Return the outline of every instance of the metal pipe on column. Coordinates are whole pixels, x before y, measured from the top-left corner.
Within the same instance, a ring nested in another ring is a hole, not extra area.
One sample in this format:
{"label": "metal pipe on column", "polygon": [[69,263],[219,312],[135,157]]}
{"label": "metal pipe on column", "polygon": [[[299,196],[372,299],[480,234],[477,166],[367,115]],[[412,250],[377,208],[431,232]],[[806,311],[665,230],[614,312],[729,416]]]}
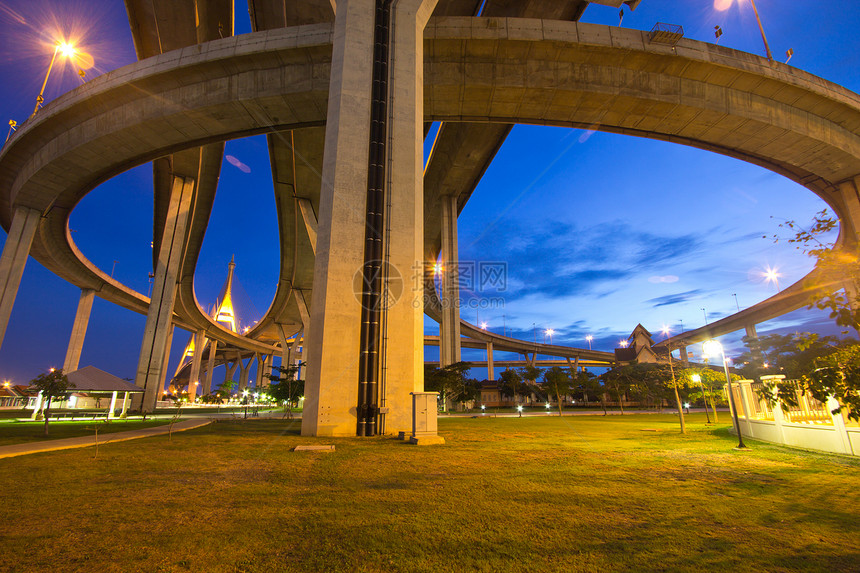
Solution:
{"label": "metal pipe on column", "polygon": [[377,0],[375,15],[373,77],[371,105],[370,144],[369,148],[363,281],[360,339],[359,378],[357,413],[357,436],[372,436],[376,434],[379,409],[380,342],[383,299],[382,268],[385,209],[384,199],[388,93],[389,33],[391,0]]}

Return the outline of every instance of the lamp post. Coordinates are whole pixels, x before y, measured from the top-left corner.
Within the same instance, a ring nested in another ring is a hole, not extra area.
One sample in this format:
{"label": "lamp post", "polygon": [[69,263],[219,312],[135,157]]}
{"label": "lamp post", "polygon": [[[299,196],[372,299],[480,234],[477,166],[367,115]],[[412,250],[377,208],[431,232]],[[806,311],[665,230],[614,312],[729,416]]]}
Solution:
{"label": "lamp post", "polygon": [[59,53],[66,57],[70,57],[75,54],[75,50],[72,45],[64,42],[57,42],[42,86],[39,94],[37,97],[36,104],[32,115],[31,116],[36,114],[44,101],[44,93],[49,77],[58,54]]}
{"label": "lamp post", "polygon": [[711,423],[707,406],[707,395],[706,397],[704,386],[701,379],[701,376],[697,374],[693,374],[690,379],[694,382],[699,383],[703,393],[703,400],[706,414],[707,424],[710,425]]}
{"label": "lamp post", "polygon": [[754,0],[750,0],[753,10],[755,14],[760,31],[766,51],[766,56],[769,61],[773,62],[772,54],[767,40],[765,34],[759,14]]}
{"label": "lamp post", "polygon": [[589,348],[589,350],[592,350],[592,344],[593,336],[589,334],[585,337],[587,342],[588,342]]}
{"label": "lamp post", "polygon": [[[767,40],[765,34],[759,14],[754,0],[749,0],[755,14],[760,31],[766,51],[767,59],[771,62],[773,62],[772,54]],[[716,8],[721,11],[728,9],[732,4],[734,0],[721,0],[715,4]],[[719,26],[715,26],[715,34],[717,41],[722,34],[722,31]],[[743,0],[738,0],[739,5]]]}
{"label": "lamp post", "polygon": [[552,335],[554,334],[554,330],[550,328],[550,329],[545,330],[545,338],[544,342],[546,342],[546,336],[548,335],[550,340],[550,344],[552,344]]}
{"label": "lamp post", "polygon": [[717,340],[710,340],[703,343],[703,352],[708,355],[716,355],[718,352],[723,361],[724,371],[728,387],[730,404],[732,409],[735,428],[738,436],[739,443],[736,449],[747,449],[743,442],[742,435],[739,424],[738,411],[734,399],[733,385],[729,373],[727,363],[722,345]]}

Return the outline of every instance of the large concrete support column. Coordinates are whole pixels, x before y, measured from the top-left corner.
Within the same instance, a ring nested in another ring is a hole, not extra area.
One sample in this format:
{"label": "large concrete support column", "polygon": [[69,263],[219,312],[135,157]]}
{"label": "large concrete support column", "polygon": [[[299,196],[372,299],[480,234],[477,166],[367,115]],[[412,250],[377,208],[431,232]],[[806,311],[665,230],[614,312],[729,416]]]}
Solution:
{"label": "large concrete support column", "polygon": [[241,393],[243,391],[247,388],[250,370],[250,366],[253,358],[249,358],[247,365],[245,364],[241,356],[238,359],[239,369],[240,373],[237,390]]}
{"label": "large concrete support column", "polygon": [[[845,208],[844,218],[848,220],[843,223],[847,223],[846,242],[849,248],[857,249],[860,238],[860,176],[853,179],[843,182],[838,186]],[[860,286],[854,281],[850,280],[846,280],[843,285],[845,290],[846,297],[851,308],[856,310],[860,293]]]}
{"label": "large concrete support column", "polygon": [[24,207],[17,207],[13,215],[11,227],[7,236],[0,259],[0,346],[1,348],[28,256],[40,219],[40,211]]}
{"label": "large concrete support column", "polygon": [[688,353],[687,348],[686,346],[681,346],[680,348],[679,346],[680,359],[683,363],[685,367],[689,365],[689,357]]}
{"label": "large concrete support column", "polygon": [[749,324],[745,325],[745,332],[746,336],[752,339],[757,338],[757,332],[756,325],[751,323],[752,324]]}
{"label": "large concrete support column", "polygon": [[262,374],[260,377],[260,389],[269,388],[271,381],[269,377],[272,373],[271,367],[273,360],[273,355],[264,355],[262,363]]}
{"label": "large concrete support column", "polygon": [[264,376],[266,375],[265,370],[268,356],[263,354],[255,353],[254,357],[257,364],[257,368],[255,378],[255,391],[260,392],[263,386]]}
{"label": "large concrete support column", "polygon": [[209,351],[205,375],[203,376],[202,393],[204,396],[212,393],[212,385],[218,341],[214,339],[210,339],[209,344]]}
{"label": "large concrete support column", "polygon": [[194,403],[199,386],[201,368],[202,364],[205,344],[205,330],[200,329],[196,331],[194,341],[194,352],[192,356],[191,368],[189,377],[188,392],[188,399],[189,403]]}
{"label": "large concrete support column", "polygon": [[172,322],[168,324],[164,352],[162,359],[162,369],[163,377],[159,378],[156,391],[156,400],[160,399],[165,386],[165,382],[169,383],[171,379],[167,378],[169,371],[169,364],[174,328]]}
{"label": "large concrete support column", "polygon": [[66,373],[78,370],[80,357],[85,338],[95,294],[94,289],[82,289],[77,310],[63,367],[63,371]]}
{"label": "large concrete support column", "polygon": [[[310,329],[306,334],[308,369],[302,427],[303,435],[356,436],[357,417],[361,306],[353,281],[363,267],[369,164],[369,121],[371,114],[373,34],[376,2],[372,0],[337,0],[316,255]],[[387,313],[387,338],[385,379],[379,387],[379,406],[389,409],[384,421],[385,433],[411,429],[411,404],[409,392],[423,390],[423,220],[423,30],[435,5],[435,0],[396,0],[392,6],[386,158],[387,227],[390,231],[388,254],[389,296],[383,297]]]}
{"label": "large concrete support column", "polygon": [[487,356],[487,360],[488,376],[487,380],[491,381],[495,381],[494,368],[493,343],[488,341],[486,346]]}
{"label": "large concrete support column", "polygon": [[174,177],[172,187],[169,207],[155,271],[152,297],[147,317],[135,383],[144,389],[143,411],[152,411],[162,384],[164,374],[163,363],[173,312],[186,229],[192,204],[195,183],[193,178],[183,177]]}
{"label": "large concrete support column", "polygon": [[440,368],[461,361],[459,291],[459,266],[457,225],[458,203],[456,196],[449,195],[441,197],[442,210],[441,275],[441,288],[442,320],[440,324]]}
{"label": "large concrete support column", "polygon": [[291,355],[291,348],[287,338],[284,326],[281,324],[277,324],[277,328],[281,347],[281,367],[286,368],[290,365]]}
{"label": "large concrete support column", "polygon": [[229,382],[235,382],[234,378],[236,369],[242,361],[238,358],[237,360],[225,365],[225,374],[224,383]]}
{"label": "large concrete support column", "polygon": [[860,237],[860,177],[850,180],[844,181],[838,185],[838,189],[845,208],[843,214],[843,218],[848,219],[842,222],[847,224],[847,238],[850,243],[856,243]]}
{"label": "large concrete support column", "polygon": [[745,331],[746,337],[748,337],[750,341],[748,345],[751,351],[751,355],[758,360],[762,359],[760,347],[758,343],[758,339],[756,327],[755,323],[750,323],[745,326]]}
{"label": "large concrete support column", "polygon": [[302,362],[306,363],[305,356],[306,342],[304,342],[305,333],[304,329],[300,334],[297,335],[291,347],[290,352],[291,358],[299,369],[296,373],[296,380],[300,380],[305,381],[307,377],[307,366],[301,366]]}

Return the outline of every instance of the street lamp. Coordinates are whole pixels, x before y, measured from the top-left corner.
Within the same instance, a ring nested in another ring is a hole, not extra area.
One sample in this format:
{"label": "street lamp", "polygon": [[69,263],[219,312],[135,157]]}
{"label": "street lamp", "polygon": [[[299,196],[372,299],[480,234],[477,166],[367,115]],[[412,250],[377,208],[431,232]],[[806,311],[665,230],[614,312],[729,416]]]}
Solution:
{"label": "street lamp", "polygon": [[743,442],[742,436],[739,424],[738,411],[734,399],[733,385],[729,374],[727,361],[724,352],[723,346],[717,340],[708,340],[703,343],[703,352],[707,355],[716,355],[718,352],[723,361],[724,371],[728,387],[730,404],[732,409],[735,428],[738,435],[739,443],[736,449],[747,449]]}
{"label": "street lamp", "polygon": [[623,348],[627,348],[628,344],[628,340],[624,339],[621,339],[619,343],[622,349]]}
{"label": "street lamp", "polygon": [[546,336],[548,335],[550,340],[550,344],[552,344],[552,335],[554,334],[554,330],[550,328],[550,329],[545,330],[545,342],[546,340]]}
{"label": "street lamp", "polygon": [[72,45],[63,41],[64,42],[57,42],[55,46],[51,61],[48,68],[44,81],[39,94],[37,97],[36,104],[32,115],[36,114],[44,101],[44,93],[47,83],[58,53],[67,58],[70,58],[76,54],[76,51]]}
{"label": "street lamp", "polygon": [[702,390],[707,422],[707,424],[711,424],[707,406],[707,396],[705,392],[704,386],[702,382],[700,374],[693,374],[690,379],[695,383],[699,383]]}
{"label": "street lamp", "polygon": [[585,338],[588,343],[589,347],[589,350],[592,350],[592,344],[593,336],[589,334]]}

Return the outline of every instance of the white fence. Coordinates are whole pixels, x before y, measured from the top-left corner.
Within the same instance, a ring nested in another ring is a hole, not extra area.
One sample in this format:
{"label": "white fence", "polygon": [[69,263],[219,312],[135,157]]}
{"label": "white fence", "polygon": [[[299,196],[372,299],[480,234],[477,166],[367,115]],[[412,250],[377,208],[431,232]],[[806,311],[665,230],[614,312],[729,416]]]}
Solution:
{"label": "white fence", "polygon": [[[734,400],[739,407],[738,418],[741,431],[744,436],[759,440],[791,446],[849,455],[860,455],[860,425],[845,418],[842,413],[832,414],[839,404],[832,396],[825,405],[807,394],[798,392],[798,405],[787,408],[778,403],[774,404],[769,400],[761,398],[759,392],[765,389],[765,381],[774,377],[763,377],[761,382],[746,380],[733,382]],[[724,385],[724,390],[728,396],[728,386]]]}

